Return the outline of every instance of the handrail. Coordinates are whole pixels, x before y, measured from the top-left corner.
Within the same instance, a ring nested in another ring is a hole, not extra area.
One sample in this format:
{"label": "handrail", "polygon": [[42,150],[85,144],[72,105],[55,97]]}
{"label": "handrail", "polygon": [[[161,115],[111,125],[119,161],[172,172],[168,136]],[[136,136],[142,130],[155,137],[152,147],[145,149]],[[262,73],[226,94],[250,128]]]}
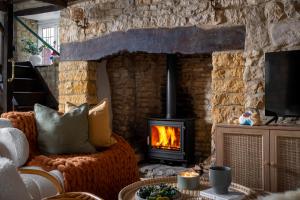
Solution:
{"label": "handrail", "polygon": [[13,17],[22,25],[32,34],[39,40],[47,47],[53,51],[56,53],[54,54],[60,55],[60,53],[56,50],[42,38],[36,33],[27,26],[19,17],[15,16]]}

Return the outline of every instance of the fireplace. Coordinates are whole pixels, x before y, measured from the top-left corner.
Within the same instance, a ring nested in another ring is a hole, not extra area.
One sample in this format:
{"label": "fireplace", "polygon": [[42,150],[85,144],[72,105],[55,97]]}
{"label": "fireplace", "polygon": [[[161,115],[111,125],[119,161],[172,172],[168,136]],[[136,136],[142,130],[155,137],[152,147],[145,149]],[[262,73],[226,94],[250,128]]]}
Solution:
{"label": "fireplace", "polygon": [[194,159],[194,148],[195,144],[194,127],[194,119],[188,118],[179,118],[176,113],[176,92],[177,88],[176,81],[177,54],[167,54],[167,73],[166,96],[166,116],[158,118],[148,118],[148,132],[149,134],[147,138],[148,150],[148,157],[150,160],[155,159],[166,161],[173,161],[180,162],[184,164],[191,163]]}

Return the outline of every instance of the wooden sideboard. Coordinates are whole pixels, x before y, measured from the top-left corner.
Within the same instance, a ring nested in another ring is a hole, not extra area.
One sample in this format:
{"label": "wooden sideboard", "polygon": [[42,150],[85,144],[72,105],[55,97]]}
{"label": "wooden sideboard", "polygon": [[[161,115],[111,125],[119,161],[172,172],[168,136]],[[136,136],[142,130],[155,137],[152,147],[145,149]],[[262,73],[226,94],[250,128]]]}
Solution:
{"label": "wooden sideboard", "polygon": [[256,189],[274,192],[290,190],[294,190],[300,187],[300,126],[250,126],[228,125],[218,124],[216,127],[216,133],[215,137],[216,141],[216,164],[230,166],[232,169],[232,177],[234,182]]}

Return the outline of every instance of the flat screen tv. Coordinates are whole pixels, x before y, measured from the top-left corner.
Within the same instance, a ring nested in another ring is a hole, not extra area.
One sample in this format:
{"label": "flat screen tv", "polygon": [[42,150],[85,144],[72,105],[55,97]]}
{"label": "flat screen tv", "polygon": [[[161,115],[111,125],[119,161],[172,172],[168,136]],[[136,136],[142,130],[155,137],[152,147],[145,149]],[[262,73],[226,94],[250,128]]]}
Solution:
{"label": "flat screen tv", "polygon": [[267,116],[296,117],[300,117],[300,50],[296,50],[292,51],[272,52],[265,54],[265,115]]}

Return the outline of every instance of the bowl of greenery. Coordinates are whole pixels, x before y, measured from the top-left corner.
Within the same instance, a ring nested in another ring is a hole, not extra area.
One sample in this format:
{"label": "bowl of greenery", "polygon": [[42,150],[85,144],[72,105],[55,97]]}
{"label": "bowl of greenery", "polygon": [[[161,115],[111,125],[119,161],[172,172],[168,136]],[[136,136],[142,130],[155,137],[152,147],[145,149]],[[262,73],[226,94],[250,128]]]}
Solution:
{"label": "bowl of greenery", "polygon": [[26,53],[32,55],[29,58],[29,60],[32,64],[34,66],[41,65],[42,63],[42,56],[41,58],[40,54],[45,47],[43,45],[39,47],[37,43],[38,42],[33,42],[32,40],[28,39],[23,39],[21,40],[23,44],[22,51]]}
{"label": "bowl of greenery", "polygon": [[165,184],[161,184],[157,185],[150,185],[141,187],[136,193],[135,195],[135,199],[138,200],[181,200],[181,194],[175,187],[169,186]]}

